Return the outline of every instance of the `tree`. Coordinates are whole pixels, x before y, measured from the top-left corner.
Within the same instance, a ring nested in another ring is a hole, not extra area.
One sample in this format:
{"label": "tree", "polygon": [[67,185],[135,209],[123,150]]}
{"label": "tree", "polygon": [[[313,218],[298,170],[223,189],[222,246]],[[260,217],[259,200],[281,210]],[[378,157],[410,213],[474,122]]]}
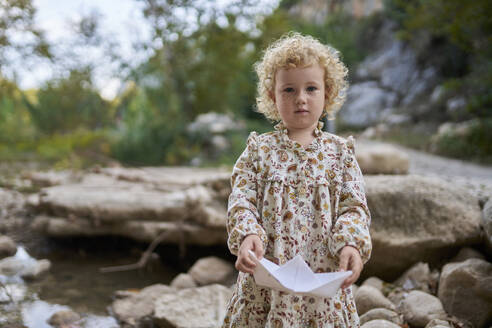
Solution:
{"label": "tree", "polygon": [[67,78],[62,78],[54,80],[48,82],[38,91],[36,103],[29,101],[26,97],[24,100],[30,112],[33,122],[40,132],[50,135],[57,133],[67,133],[81,127],[92,129],[100,128],[110,124],[112,116],[112,111],[110,105],[100,97],[98,91],[93,88],[91,78],[90,70],[72,70]]}
{"label": "tree", "polygon": [[[34,23],[34,19],[36,11],[31,0],[0,0],[0,82],[5,79],[15,81],[17,74],[18,64],[22,63],[24,68],[29,68],[37,59],[50,59],[52,56],[49,44],[46,40],[43,32],[37,28]],[[0,96],[12,90],[8,89],[0,88]]]}

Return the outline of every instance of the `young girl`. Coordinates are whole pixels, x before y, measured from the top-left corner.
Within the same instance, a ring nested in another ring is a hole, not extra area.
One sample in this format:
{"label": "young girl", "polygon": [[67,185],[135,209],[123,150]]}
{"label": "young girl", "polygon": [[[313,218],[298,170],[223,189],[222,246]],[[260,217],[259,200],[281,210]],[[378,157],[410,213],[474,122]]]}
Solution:
{"label": "young girl", "polygon": [[[351,286],[358,278],[364,264],[370,258],[371,244],[369,233],[370,213],[366,203],[363,178],[354,155],[353,136],[347,139],[322,131],[323,123],[318,120],[325,115],[332,119],[345,100],[347,69],[339,59],[337,51],[313,38],[295,33],[291,33],[274,42],[255,66],[259,79],[257,104],[258,110],[271,120],[280,121],[275,127],[275,131],[259,135],[255,132],[250,133],[246,148],[234,166],[231,182],[232,192],[229,198],[227,227],[229,249],[237,257],[236,268],[240,271],[235,291],[229,303],[223,327],[360,327]],[[247,253],[251,249],[258,258],[264,257],[281,265],[299,253],[314,272],[331,272],[341,270],[352,270],[353,274],[345,280],[342,287],[333,298],[324,298],[291,294],[257,286],[252,275],[255,264]]]}

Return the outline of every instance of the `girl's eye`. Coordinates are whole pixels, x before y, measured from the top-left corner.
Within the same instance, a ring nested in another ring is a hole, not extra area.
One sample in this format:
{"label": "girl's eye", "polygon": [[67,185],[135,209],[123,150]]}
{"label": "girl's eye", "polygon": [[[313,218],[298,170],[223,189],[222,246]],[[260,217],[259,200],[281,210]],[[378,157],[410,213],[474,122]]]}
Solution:
{"label": "girl's eye", "polygon": [[294,91],[294,89],[290,87],[286,88],[285,87],[284,92],[290,93]]}
{"label": "girl's eye", "polygon": [[309,92],[312,92],[318,89],[314,86],[311,86],[307,88],[308,93]]}

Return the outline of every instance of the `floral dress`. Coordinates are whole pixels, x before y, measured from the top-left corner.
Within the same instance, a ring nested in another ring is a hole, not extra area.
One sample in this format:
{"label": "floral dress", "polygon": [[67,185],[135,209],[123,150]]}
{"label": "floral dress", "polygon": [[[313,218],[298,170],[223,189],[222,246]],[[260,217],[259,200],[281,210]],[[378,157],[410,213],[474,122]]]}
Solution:
{"label": "floral dress", "polygon": [[[340,250],[347,245],[357,247],[364,263],[370,258],[371,242],[369,233],[370,215],[365,196],[363,177],[354,156],[354,140],[351,135],[347,139],[322,131],[323,122],[318,123],[313,142],[305,148],[297,142],[289,139],[285,125],[281,122],[275,126],[275,131],[259,135],[255,132],[251,133],[247,141],[247,147],[235,164],[231,178],[232,192],[229,198],[227,227],[228,235],[228,247],[235,256],[245,236],[256,233],[263,242],[265,258],[282,265],[299,253],[314,272],[332,272],[338,270]],[[334,297],[327,298],[297,295],[256,286],[253,275],[240,272],[236,286],[228,305],[223,327],[359,327],[359,320],[356,310],[352,288],[340,289]]]}

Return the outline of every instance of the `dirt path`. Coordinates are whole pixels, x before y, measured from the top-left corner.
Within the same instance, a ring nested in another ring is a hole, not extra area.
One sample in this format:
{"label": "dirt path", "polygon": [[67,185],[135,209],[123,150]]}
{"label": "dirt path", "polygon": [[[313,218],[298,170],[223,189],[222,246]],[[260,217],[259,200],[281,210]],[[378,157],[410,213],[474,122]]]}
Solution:
{"label": "dirt path", "polygon": [[[449,182],[459,184],[464,186],[474,194],[480,198],[492,197],[492,166],[482,166],[470,162],[438,156],[401,146],[393,143],[392,145],[403,151],[409,155],[410,163],[409,174],[413,174],[439,177]],[[360,145],[363,146],[363,143],[380,143],[382,142],[360,140]]]}

